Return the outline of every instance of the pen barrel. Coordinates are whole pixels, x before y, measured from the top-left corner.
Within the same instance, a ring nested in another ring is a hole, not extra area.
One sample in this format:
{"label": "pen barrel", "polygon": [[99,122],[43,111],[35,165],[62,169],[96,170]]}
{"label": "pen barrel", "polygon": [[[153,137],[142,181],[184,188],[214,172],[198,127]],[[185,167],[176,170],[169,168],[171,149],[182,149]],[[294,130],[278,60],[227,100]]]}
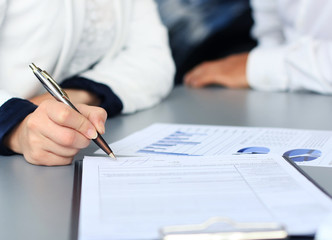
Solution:
{"label": "pen barrel", "polygon": [[80,113],[78,109],[68,100],[70,99],[67,99],[64,95],[63,98],[59,100],[59,99],[57,100],[63,102],[64,103],[79,113]]}
{"label": "pen barrel", "polygon": [[98,135],[96,139],[93,139],[94,142],[108,155],[110,155],[112,152],[108,145],[105,141],[98,132]]}

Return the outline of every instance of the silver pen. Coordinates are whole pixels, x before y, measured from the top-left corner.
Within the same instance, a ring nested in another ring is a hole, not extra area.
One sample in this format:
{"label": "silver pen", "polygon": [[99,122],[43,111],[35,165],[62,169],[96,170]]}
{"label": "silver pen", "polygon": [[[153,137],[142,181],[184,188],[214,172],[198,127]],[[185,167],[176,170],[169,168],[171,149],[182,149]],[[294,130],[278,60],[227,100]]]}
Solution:
{"label": "silver pen", "polygon": [[[57,100],[69,106],[79,113],[80,113],[78,109],[71,103],[67,94],[47,72],[39,68],[33,63],[32,63],[28,65],[32,70],[35,75],[39,80],[47,91]],[[116,159],[115,155],[111,149],[99,133],[97,131],[98,135],[97,138],[92,140],[106,153],[106,154],[115,159]]]}

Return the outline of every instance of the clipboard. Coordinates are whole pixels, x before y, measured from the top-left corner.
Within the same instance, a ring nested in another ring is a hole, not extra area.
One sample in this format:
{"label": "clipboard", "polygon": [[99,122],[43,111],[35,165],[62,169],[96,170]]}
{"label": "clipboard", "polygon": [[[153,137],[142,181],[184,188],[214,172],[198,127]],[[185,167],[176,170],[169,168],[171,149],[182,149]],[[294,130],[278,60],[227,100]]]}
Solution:
{"label": "clipboard", "polygon": [[243,223],[235,222],[228,218],[218,217],[214,217],[203,223],[194,225],[189,225],[167,226],[162,228],[160,232],[162,240],[205,240],[209,239],[218,240],[279,240],[288,239],[288,235],[284,227],[278,224],[274,223]]}
{"label": "clipboard", "polygon": [[71,218],[70,239],[73,240],[77,240],[78,238],[79,218],[81,194],[82,178],[82,176],[83,160],[76,160],[74,164],[74,173],[73,188],[72,205],[71,214]]}
{"label": "clipboard", "polygon": [[[228,218],[222,217],[214,217],[201,224],[193,225],[163,226],[160,230],[160,240],[264,240],[280,240],[284,239],[293,240],[314,240],[314,235],[303,236],[305,235],[298,236],[288,235],[283,226],[277,223],[243,223],[235,222]],[[73,190],[71,216],[71,221],[70,240],[78,240],[79,217],[82,179],[83,160],[76,160],[74,164],[74,173]],[[284,157],[284,159],[318,188],[325,194],[331,198],[331,195],[325,190],[313,179],[297,165],[291,160]],[[228,229],[228,231],[216,231],[217,228],[210,229],[211,226],[218,223],[228,224],[233,229]]]}

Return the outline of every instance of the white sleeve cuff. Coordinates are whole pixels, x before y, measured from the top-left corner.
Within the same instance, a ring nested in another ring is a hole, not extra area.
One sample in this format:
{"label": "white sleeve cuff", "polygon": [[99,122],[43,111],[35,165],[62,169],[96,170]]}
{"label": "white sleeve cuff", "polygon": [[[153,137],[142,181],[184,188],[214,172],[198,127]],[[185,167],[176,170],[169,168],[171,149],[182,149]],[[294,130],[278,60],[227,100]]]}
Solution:
{"label": "white sleeve cuff", "polygon": [[257,47],[250,52],[247,63],[247,77],[249,85],[253,88],[258,90],[273,91],[283,91],[288,89],[288,81],[285,69],[284,58],[285,47],[265,48],[261,48]]}

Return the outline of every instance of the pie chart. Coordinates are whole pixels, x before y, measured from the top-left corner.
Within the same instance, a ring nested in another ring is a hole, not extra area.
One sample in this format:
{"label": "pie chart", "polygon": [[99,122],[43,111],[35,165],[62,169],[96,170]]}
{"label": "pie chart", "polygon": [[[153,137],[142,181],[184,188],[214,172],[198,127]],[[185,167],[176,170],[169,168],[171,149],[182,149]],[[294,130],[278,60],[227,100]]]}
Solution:
{"label": "pie chart", "polygon": [[265,154],[269,153],[270,149],[265,147],[259,147],[255,146],[253,147],[249,147],[243,148],[237,151],[239,152],[236,153],[245,154]]}
{"label": "pie chart", "polygon": [[295,162],[302,162],[311,161],[316,159],[320,157],[322,153],[320,150],[310,149],[293,149],[295,150],[290,150],[284,153],[283,156],[284,157]]}

